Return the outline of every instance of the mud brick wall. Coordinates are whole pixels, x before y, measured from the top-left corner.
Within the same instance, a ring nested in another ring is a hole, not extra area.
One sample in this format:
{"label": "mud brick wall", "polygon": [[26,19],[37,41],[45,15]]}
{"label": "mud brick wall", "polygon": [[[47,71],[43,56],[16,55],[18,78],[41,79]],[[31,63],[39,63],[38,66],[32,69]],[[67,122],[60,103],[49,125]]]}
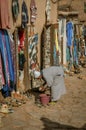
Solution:
{"label": "mud brick wall", "polygon": [[[35,24],[35,33],[38,33],[39,37],[38,35],[39,38],[38,43],[39,41],[38,46],[39,44],[38,49],[39,62],[40,64],[40,41],[41,33],[45,23],[45,14],[46,0],[35,0],[37,7],[37,18]],[[21,8],[22,0],[19,0],[20,14],[19,12],[18,20],[15,22],[17,23],[13,23],[12,15],[11,4],[12,0],[9,0],[9,11],[10,15],[11,29],[12,33],[13,32],[16,26],[20,26],[21,24]],[[53,4],[51,1],[51,23],[56,23],[57,19],[57,4]],[[25,0],[26,3],[28,8],[29,18],[30,16],[30,1],[32,0]]]}
{"label": "mud brick wall", "polygon": [[[72,0],[72,1],[71,5],[72,9],[79,12],[79,19],[80,21],[83,20],[81,21],[85,20],[86,21],[86,13],[84,13],[84,2],[86,2],[86,0]],[[67,4],[67,5],[71,3],[70,2],[71,0],[60,0],[59,2],[59,6]],[[85,22],[85,23],[86,23],[86,22]]]}
{"label": "mud brick wall", "polygon": [[[45,12],[46,0],[35,0],[37,7],[37,17],[35,25],[35,32],[37,32],[39,36],[38,45],[38,50],[39,62],[40,64],[40,51],[41,41],[40,43],[41,39],[41,36],[42,30],[44,26],[45,22]],[[79,20],[86,20],[86,13],[84,13],[84,2],[86,2],[86,0],[72,0],[71,7],[75,10],[79,12]],[[51,23],[53,24],[57,22],[57,15],[58,13],[57,8],[58,3],[60,5],[58,6],[70,3],[70,0],[59,0],[59,2],[57,2],[57,4],[53,4],[51,1]],[[11,27],[11,31],[13,32],[16,26],[20,26],[21,24],[21,8],[22,0],[19,0],[20,11],[17,22],[15,23],[13,23],[12,14],[11,6],[12,0],[9,0],[9,9],[10,17]],[[26,3],[28,8],[28,13],[30,14],[30,0],[25,0]],[[30,15],[28,16],[30,17]]]}

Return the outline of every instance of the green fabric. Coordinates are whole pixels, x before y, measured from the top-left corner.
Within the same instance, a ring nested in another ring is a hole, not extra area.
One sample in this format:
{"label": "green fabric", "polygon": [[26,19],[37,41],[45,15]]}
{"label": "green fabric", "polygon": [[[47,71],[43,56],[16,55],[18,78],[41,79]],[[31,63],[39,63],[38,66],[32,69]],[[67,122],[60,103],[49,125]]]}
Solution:
{"label": "green fabric", "polygon": [[66,59],[68,63],[70,60],[70,52],[68,47],[67,46],[66,53]]}

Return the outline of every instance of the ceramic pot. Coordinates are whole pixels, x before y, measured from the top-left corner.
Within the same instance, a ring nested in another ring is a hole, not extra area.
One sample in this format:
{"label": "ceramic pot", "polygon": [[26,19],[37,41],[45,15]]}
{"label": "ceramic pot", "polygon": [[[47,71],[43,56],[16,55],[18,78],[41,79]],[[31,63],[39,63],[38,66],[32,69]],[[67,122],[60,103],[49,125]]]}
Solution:
{"label": "ceramic pot", "polygon": [[43,105],[47,105],[49,103],[50,99],[50,95],[44,94],[40,94],[39,97],[40,95],[40,100],[42,104]]}

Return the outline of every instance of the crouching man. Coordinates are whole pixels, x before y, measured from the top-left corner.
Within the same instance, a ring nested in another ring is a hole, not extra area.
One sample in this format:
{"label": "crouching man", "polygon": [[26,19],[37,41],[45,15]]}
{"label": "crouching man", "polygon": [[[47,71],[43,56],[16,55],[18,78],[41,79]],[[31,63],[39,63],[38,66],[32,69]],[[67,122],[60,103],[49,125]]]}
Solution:
{"label": "crouching man", "polygon": [[51,101],[58,101],[62,95],[63,95],[67,92],[66,91],[64,80],[64,72],[62,66],[52,66],[47,68],[46,68],[42,70],[42,75],[46,82],[48,86],[48,87],[52,87],[50,88],[51,90]]}
{"label": "crouching man", "polygon": [[[48,87],[50,87],[51,93],[51,101],[58,101],[62,95],[63,95],[67,92],[66,91],[64,80],[64,74],[63,67],[61,66],[51,66],[47,68],[45,68],[41,71],[37,69],[36,65],[33,67],[32,68],[34,71],[34,76],[37,78],[41,78],[45,80]],[[44,88],[42,87],[39,88],[40,91],[46,89],[45,84]]]}

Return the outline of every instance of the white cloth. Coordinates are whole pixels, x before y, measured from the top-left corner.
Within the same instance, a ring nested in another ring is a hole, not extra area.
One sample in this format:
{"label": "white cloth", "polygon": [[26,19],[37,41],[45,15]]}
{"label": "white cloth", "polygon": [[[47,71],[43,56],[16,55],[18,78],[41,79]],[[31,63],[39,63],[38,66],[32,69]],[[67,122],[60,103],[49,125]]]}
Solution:
{"label": "white cloth", "polygon": [[34,70],[33,73],[34,73],[34,77],[37,78],[41,75],[40,71]]}
{"label": "white cloth", "polygon": [[51,67],[43,69],[43,73],[42,71],[43,75],[43,76],[47,83],[50,88],[51,86],[51,95],[52,99],[50,100],[55,101],[59,100],[62,95],[66,93],[66,90],[64,82],[64,72],[62,66],[51,66]]}
{"label": "white cloth", "polygon": [[63,64],[66,65],[66,48],[67,44],[66,46],[67,41],[66,34],[66,19],[63,19],[63,23],[64,27],[63,32]]}
{"label": "white cloth", "polygon": [[47,16],[47,21],[50,21],[50,17],[51,9],[50,0],[47,0],[46,3],[46,7],[45,11]]}

